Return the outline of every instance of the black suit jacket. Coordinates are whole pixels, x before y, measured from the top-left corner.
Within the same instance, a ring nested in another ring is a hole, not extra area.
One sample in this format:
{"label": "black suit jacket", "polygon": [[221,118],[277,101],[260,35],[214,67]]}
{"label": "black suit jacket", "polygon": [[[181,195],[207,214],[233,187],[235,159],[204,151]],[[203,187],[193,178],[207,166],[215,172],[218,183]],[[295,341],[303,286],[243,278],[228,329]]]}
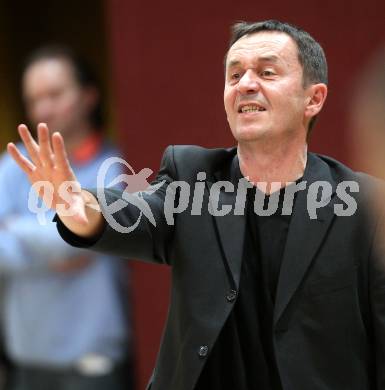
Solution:
{"label": "black suit jacket", "polygon": [[[304,178],[309,185],[317,180],[331,183],[333,191],[330,202],[318,210],[317,219],[310,219],[307,207],[307,190],[298,193],[288,235],[278,283],[274,316],[274,347],[283,390],[385,390],[385,265],[373,248],[376,226],[376,221],[367,221],[362,193],[370,179],[355,173],[335,160],[309,153]],[[101,236],[94,240],[84,240],[71,234],[59,221],[58,228],[63,237],[71,244],[117,255],[170,265],[172,269],[172,288],[169,314],[156,366],[150,384],[152,390],[192,390],[195,385],[219,333],[234,306],[240,278],[244,234],[246,224],[244,215],[236,215],[232,212],[224,216],[214,217],[208,212],[209,191],[214,182],[221,180],[234,181],[237,160],[236,149],[208,149],[192,146],[171,146],[166,149],[156,183],[166,180],[165,185],[151,195],[144,195],[155,217],[156,228],[143,215],[137,228],[131,234],[122,234],[107,226]],[[194,190],[198,172],[207,173],[201,215],[191,215],[191,201],[184,212],[175,215],[175,225],[168,225],[163,213],[167,184],[183,179]],[[358,206],[357,211],[350,217],[336,216],[334,210],[336,204],[344,204],[336,192],[336,185],[343,180],[360,182],[361,192],[354,195]],[[132,226],[139,218],[139,210],[134,206],[129,206],[113,215],[122,226]],[[235,193],[222,191],[218,206],[236,203]],[[120,193],[114,190],[106,190],[105,194],[110,203],[120,199]]]}

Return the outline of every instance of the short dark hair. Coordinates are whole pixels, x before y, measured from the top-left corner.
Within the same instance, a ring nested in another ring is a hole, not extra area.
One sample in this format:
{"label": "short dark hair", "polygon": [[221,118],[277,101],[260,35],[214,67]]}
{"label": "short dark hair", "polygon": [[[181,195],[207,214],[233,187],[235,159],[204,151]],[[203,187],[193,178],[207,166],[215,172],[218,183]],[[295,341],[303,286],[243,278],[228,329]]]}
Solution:
{"label": "short dark hair", "polygon": [[104,117],[103,117],[101,89],[99,81],[94,71],[87,61],[72,49],[63,45],[49,45],[38,48],[29,55],[24,63],[23,75],[30,66],[38,62],[46,60],[62,60],[68,62],[72,68],[76,82],[82,87],[86,88],[88,87],[92,87],[99,91],[99,98],[98,102],[90,114],[90,120],[95,130],[100,130],[104,124]]}
{"label": "short dark hair", "polygon": [[[298,50],[298,59],[303,69],[303,82],[304,88],[310,84],[321,83],[328,84],[328,70],[326,58],[324,51],[319,43],[307,32],[292,24],[275,20],[269,20],[258,22],[238,22],[233,25],[231,31],[231,36],[229,44],[229,48],[243,36],[264,31],[279,32],[287,34],[293,39],[297,46]],[[311,130],[317,117],[313,117],[309,124],[309,131]]]}

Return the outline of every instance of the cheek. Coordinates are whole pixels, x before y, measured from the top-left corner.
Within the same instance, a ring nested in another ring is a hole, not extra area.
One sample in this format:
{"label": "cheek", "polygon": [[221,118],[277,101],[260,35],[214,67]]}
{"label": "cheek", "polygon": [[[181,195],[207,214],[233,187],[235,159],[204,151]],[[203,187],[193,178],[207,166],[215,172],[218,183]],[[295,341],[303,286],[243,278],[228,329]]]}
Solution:
{"label": "cheek", "polygon": [[75,95],[70,94],[72,95],[63,96],[63,100],[62,98],[58,108],[61,114],[67,116],[79,116],[83,109],[84,102]]}
{"label": "cheek", "polygon": [[40,118],[39,119],[39,114],[37,109],[35,108],[37,107],[27,106],[26,107],[26,113],[29,119],[33,122],[38,122]]}
{"label": "cheek", "polygon": [[270,92],[273,94],[275,102],[279,102],[279,105],[284,109],[298,111],[296,110],[304,109],[304,104],[305,98],[304,91],[301,87],[296,84],[294,85],[291,83],[283,83],[277,86]]}
{"label": "cheek", "polygon": [[224,95],[224,107],[228,118],[234,116],[234,111],[235,95],[234,91],[225,90]]}
{"label": "cheek", "polygon": [[287,97],[291,95],[287,95],[283,97],[283,103],[281,112],[281,116],[287,121],[291,120],[290,119],[296,123],[299,121],[301,122],[303,121],[303,117],[305,113],[305,105],[303,100],[299,98],[289,98]]}

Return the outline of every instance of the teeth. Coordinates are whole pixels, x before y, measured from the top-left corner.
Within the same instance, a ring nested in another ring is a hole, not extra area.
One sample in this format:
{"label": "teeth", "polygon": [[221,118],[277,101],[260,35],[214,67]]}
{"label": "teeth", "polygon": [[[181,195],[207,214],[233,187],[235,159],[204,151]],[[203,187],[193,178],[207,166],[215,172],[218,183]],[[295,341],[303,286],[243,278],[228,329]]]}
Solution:
{"label": "teeth", "polygon": [[266,110],[262,107],[254,105],[246,105],[242,107],[241,110],[242,113],[246,113],[260,111],[264,111]]}

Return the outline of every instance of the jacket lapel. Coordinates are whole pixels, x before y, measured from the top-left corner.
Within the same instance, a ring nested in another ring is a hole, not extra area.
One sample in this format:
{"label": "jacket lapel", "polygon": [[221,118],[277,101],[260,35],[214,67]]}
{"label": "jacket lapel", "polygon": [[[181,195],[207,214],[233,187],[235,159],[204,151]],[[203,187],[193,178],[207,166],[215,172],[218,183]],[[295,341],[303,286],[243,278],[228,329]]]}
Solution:
{"label": "jacket lapel", "polygon": [[[336,199],[335,192],[335,182],[331,176],[329,166],[318,157],[312,154],[308,154],[308,160],[303,179],[307,184],[306,189],[298,192],[290,224],[283,258],[278,282],[276,300],[274,312],[274,324],[276,325],[301,282],[324,238],[329,228],[334,216],[334,204]],[[316,181],[324,181],[331,184],[333,189],[330,202],[323,207],[317,210],[317,219],[311,219],[308,210],[308,190],[310,185]]]}
{"label": "jacket lapel", "polygon": [[[228,168],[214,173],[214,182],[223,181],[230,181],[234,186],[234,192],[226,192],[222,189],[219,200],[218,205],[213,205],[211,198],[210,200],[211,206],[220,209],[224,206],[231,205],[232,209],[229,213],[223,216],[212,217],[219,236],[220,245],[223,250],[224,260],[227,264],[231,273],[230,276],[235,285],[231,287],[238,289],[240,280],[244,241],[246,220],[245,215],[234,215],[234,210],[239,177],[239,168],[237,155],[235,154]],[[206,181],[209,191],[213,183],[209,180]]]}

